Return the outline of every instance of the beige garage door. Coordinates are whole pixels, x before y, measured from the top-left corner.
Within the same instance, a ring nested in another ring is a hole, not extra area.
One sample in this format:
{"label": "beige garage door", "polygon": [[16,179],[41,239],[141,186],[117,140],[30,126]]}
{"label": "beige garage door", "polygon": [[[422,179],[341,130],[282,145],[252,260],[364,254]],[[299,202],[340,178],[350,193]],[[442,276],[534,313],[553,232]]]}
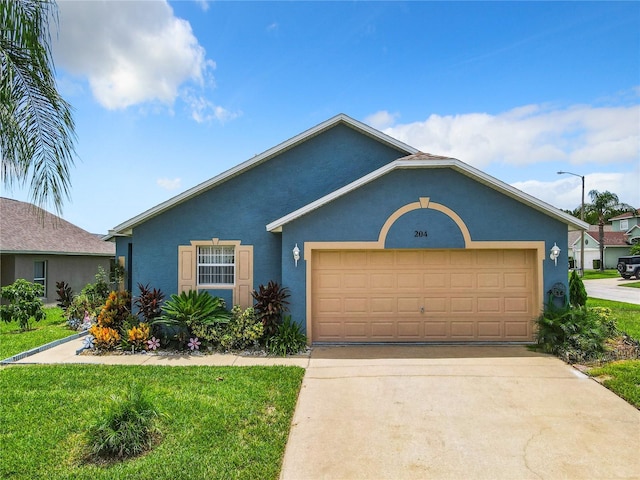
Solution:
{"label": "beige garage door", "polygon": [[536,315],[534,297],[536,283],[535,250],[386,250],[364,251],[347,250],[343,251],[314,251],[312,258],[312,341],[317,342],[392,342],[451,341],[532,341],[532,321]]}

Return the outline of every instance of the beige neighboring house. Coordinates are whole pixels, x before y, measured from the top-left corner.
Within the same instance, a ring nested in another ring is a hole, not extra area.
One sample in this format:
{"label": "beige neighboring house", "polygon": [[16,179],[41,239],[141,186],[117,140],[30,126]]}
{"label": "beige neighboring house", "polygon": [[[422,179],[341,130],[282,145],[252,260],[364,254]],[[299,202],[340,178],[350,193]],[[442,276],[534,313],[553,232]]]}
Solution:
{"label": "beige neighboring house", "polygon": [[10,285],[17,279],[21,278],[44,285],[44,303],[55,303],[57,298],[56,282],[61,281],[67,282],[75,293],[79,293],[86,284],[95,282],[95,276],[100,266],[108,273],[115,255],[115,245],[64,220],[31,204],[6,198],[0,196],[0,286]]}

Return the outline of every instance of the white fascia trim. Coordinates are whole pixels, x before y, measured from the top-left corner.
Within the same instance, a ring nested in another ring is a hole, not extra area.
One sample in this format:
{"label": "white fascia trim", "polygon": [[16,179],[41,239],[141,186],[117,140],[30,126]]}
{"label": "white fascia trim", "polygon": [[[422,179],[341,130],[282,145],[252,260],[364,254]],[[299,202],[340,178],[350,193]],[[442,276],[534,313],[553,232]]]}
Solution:
{"label": "white fascia trim", "polygon": [[451,158],[450,159],[426,160],[396,160],[363,177],[287,215],[268,224],[265,229],[270,232],[281,232],[283,225],[304,215],[382,176],[392,170],[402,168],[451,168],[516,200],[557,219],[577,230],[588,230],[588,224],[554,207],[491,176],[457,159]]}
{"label": "white fascia trim", "polygon": [[172,207],[185,201],[265,161],[315,136],[341,122],[346,124],[380,141],[409,154],[417,154],[418,150],[400,141],[344,114],[339,114],[275,146],[190,189],[132,218],[110,230],[103,240],[109,240],[117,236],[130,236],[134,227]]}

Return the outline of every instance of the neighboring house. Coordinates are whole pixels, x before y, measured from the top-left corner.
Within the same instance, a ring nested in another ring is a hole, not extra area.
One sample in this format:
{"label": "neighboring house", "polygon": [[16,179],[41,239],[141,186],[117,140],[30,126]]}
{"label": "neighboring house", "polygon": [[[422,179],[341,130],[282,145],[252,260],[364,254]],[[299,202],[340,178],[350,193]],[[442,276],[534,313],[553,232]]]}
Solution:
{"label": "neighboring house", "polygon": [[[273,279],[290,290],[290,313],[293,320],[303,325],[310,342],[532,342],[534,319],[539,315],[555,284],[567,285],[567,230],[587,228],[587,224],[458,160],[422,152],[345,115],[338,115],[115,227],[106,238],[116,241],[118,261],[127,269],[129,289],[140,283],[159,288],[167,295],[191,289],[206,290],[232,304],[252,305],[251,291]],[[548,257],[555,244],[561,250],[556,262]]]}
{"label": "neighboring house", "polygon": [[55,303],[57,298],[56,281],[66,281],[76,294],[87,284],[95,282],[95,276],[101,266],[108,274],[111,262],[115,257],[115,248],[113,243],[104,241],[96,236],[58,217],[27,203],[0,197],[0,274],[1,286],[9,285],[19,278],[44,285],[44,303]]}
{"label": "neighboring house", "polygon": [[[631,245],[640,241],[640,224],[638,211],[623,214],[610,219],[611,225],[604,225],[604,269],[615,269],[618,262],[618,258],[630,254]],[[585,269],[597,269],[594,260],[599,261],[600,257],[599,226],[590,224],[589,229],[585,234]],[[579,268],[581,241],[579,232],[569,232],[569,245],[573,253],[577,268]]]}
{"label": "neighboring house", "polygon": [[640,209],[634,212],[630,212],[619,215],[610,219],[614,231],[624,232],[626,242],[630,245],[640,242]]}

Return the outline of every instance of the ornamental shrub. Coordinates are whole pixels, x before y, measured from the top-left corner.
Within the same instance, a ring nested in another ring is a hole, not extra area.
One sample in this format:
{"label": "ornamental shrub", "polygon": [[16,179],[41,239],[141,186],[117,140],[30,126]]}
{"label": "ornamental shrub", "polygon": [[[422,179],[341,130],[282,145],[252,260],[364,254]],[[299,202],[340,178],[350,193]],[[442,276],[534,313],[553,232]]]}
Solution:
{"label": "ornamental shrub", "polygon": [[220,347],[225,350],[240,349],[244,349],[259,343],[263,336],[263,325],[252,307],[244,309],[237,305],[232,308],[229,322],[195,326],[191,329],[194,335],[209,342],[215,347]]}
{"label": "ornamental shrub", "polygon": [[123,400],[113,397],[106,409],[89,428],[86,434],[86,440],[92,457],[98,459],[123,459],[141,454],[150,449],[159,438],[161,433],[158,424],[161,415],[151,402],[143,396],[141,387],[134,382]]}
{"label": "ornamental shrub", "polygon": [[18,279],[13,284],[0,288],[0,297],[4,300],[8,301],[8,304],[0,305],[0,317],[3,321],[8,323],[14,321],[18,322],[22,331],[29,330],[31,318],[38,322],[45,317],[44,305],[41,299],[45,290],[42,285],[22,279]]}
{"label": "ornamental shrub", "polygon": [[275,334],[268,338],[266,344],[268,350],[270,354],[285,356],[288,354],[296,354],[303,350],[306,346],[307,340],[306,336],[302,333],[300,325],[292,321],[290,316],[285,316],[282,323],[278,327]]}
{"label": "ornamental shrub", "polygon": [[156,327],[160,336],[169,341],[176,340],[180,346],[184,346],[189,338],[194,335],[199,336],[195,331],[205,330],[220,324],[228,323],[230,319],[230,313],[226,310],[224,300],[218,297],[212,297],[208,292],[192,290],[188,292],[183,292],[178,295],[173,294],[162,306],[162,315],[151,322],[152,326]]}
{"label": "ornamental shrub", "polygon": [[260,285],[258,289],[251,292],[255,302],[254,308],[263,324],[264,328],[264,334],[269,337],[275,334],[282,321],[282,315],[288,311],[288,301],[286,300],[290,295],[289,291],[286,287],[282,287],[276,282],[270,280],[266,286]]}
{"label": "ornamental shrub", "polygon": [[574,307],[582,307],[586,305],[587,297],[587,293],[583,283],[581,279],[575,270],[573,270],[570,276],[569,285],[569,298],[570,304]]}
{"label": "ornamental shrub", "polygon": [[95,347],[100,350],[107,350],[114,349],[119,343],[121,339],[121,336],[118,331],[112,328],[105,326],[94,325],[89,330],[89,332],[94,338],[93,342]]}
{"label": "ornamental shrub", "polygon": [[605,309],[581,307],[577,308],[560,308],[548,307],[545,311],[537,320],[537,342],[545,352],[558,355],[569,361],[581,361],[597,359],[605,350],[607,339],[614,337],[618,334],[617,330],[609,312]]}
{"label": "ornamental shrub", "polygon": [[155,288],[151,290],[148,285],[143,285],[138,282],[138,288],[140,292],[139,296],[134,300],[134,304],[138,309],[138,314],[142,316],[145,322],[149,322],[158,317],[162,314],[161,307],[162,302],[165,296],[161,290]]}
{"label": "ornamental shrub", "polygon": [[117,330],[121,329],[125,321],[131,315],[130,311],[131,305],[131,298],[129,293],[125,291],[118,292],[111,292],[108,297],[97,318],[98,325],[102,327],[109,327]]}

